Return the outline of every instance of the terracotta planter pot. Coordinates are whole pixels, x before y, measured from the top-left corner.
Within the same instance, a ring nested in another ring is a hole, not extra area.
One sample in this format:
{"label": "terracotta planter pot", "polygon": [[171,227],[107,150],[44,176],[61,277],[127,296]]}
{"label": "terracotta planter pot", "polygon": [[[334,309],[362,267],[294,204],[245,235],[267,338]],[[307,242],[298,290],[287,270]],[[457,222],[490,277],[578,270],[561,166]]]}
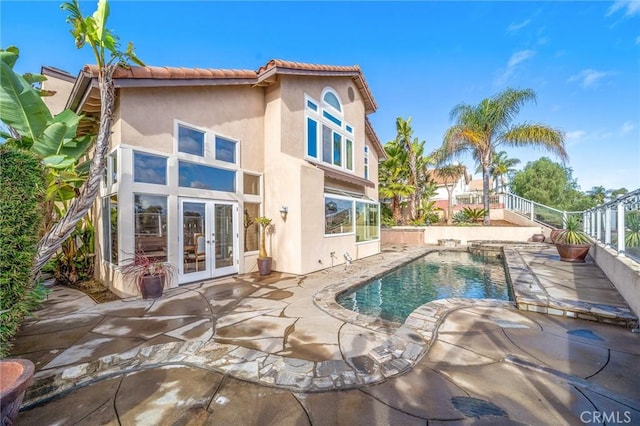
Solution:
{"label": "terracotta planter pot", "polygon": [[266,257],[268,258],[258,258],[257,261],[260,276],[261,275],[269,275],[271,272],[272,262],[272,258],[270,257]]}
{"label": "terracotta planter pot", "polygon": [[532,241],[535,242],[544,242],[545,240],[545,236],[542,234],[534,234],[532,237]]}
{"label": "terracotta planter pot", "polygon": [[0,424],[9,426],[14,424],[14,421],[19,411],[23,398],[28,387],[31,383],[35,369],[34,365],[30,360],[24,359],[5,359],[0,362]]}
{"label": "terracotta planter pot", "polygon": [[146,275],[140,278],[139,285],[140,289],[143,299],[153,299],[161,297],[163,292],[165,277],[162,275]]}
{"label": "terracotta planter pot", "polygon": [[580,263],[584,263],[587,255],[591,246],[590,244],[568,244],[556,243],[556,247],[562,261]]}
{"label": "terracotta planter pot", "polygon": [[562,229],[553,229],[550,234],[550,238],[552,243],[556,243],[559,236],[562,231]]}

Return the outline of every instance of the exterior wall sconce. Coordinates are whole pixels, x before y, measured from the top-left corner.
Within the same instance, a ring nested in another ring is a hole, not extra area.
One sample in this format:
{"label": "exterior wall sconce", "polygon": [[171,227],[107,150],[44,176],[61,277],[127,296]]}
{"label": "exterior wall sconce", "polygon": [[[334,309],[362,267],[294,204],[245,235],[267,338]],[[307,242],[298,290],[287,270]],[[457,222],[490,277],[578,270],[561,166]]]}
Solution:
{"label": "exterior wall sconce", "polygon": [[280,210],[279,210],[281,217],[284,221],[286,221],[288,213],[288,207],[286,206],[282,206]]}

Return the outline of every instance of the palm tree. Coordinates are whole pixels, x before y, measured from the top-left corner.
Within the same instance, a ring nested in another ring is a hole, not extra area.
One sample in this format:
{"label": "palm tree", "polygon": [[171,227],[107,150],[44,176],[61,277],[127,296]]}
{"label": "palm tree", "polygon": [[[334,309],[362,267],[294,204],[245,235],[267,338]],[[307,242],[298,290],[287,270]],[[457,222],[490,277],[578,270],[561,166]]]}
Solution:
{"label": "palm tree", "polygon": [[596,187],[592,187],[592,189],[588,191],[587,190],[587,195],[592,199],[599,205],[604,203],[607,197],[607,193],[608,191],[602,186],[598,186]]}
{"label": "palm tree", "polygon": [[[407,159],[409,167],[408,185],[416,187],[418,170],[417,172],[417,162],[416,147],[412,139],[413,131],[411,127],[411,116],[406,121],[400,117],[397,117],[396,122],[396,127],[397,133],[395,143],[406,151],[408,155]],[[417,211],[417,194],[416,191],[409,195],[409,206],[410,216],[412,220],[415,220]]]}
{"label": "palm tree", "polygon": [[393,220],[397,224],[402,221],[401,206],[401,200],[406,197],[412,195],[415,191],[415,187],[409,184],[407,175],[406,160],[407,152],[401,147],[393,141],[386,143],[384,148],[387,155],[387,159],[380,163],[379,174],[379,194],[381,199],[392,199]]}
{"label": "palm tree", "polygon": [[492,175],[495,181],[496,188],[496,192],[505,191],[506,185],[506,176],[515,171],[514,165],[515,166],[520,163],[520,160],[516,158],[508,158],[506,151],[501,151],[496,153],[493,160],[493,164],[491,170]]}
{"label": "palm tree", "polygon": [[626,188],[623,187],[618,189],[612,190],[611,189],[609,193],[611,198],[611,199],[615,200],[618,196],[626,194],[629,192]]}
{"label": "palm tree", "polygon": [[491,167],[496,148],[501,145],[519,146],[536,146],[541,147],[560,156],[563,161],[568,158],[564,145],[564,133],[543,124],[512,124],[521,107],[528,101],[535,101],[536,97],[535,92],[530,89],[519,90],[513,89],[507,89],[491,98],[486,98],[475,106],[460,103],[451,110],[451,117],[456,123],[445,132],[442,148],[448,157],[458,156],[470,151],[475,161],[482,167],[484,208],[486,212],[484,219],[484,225],[490,225],[489,208],[489,179]]}
{"label": "palm tree", "polygon": [[98,0],[97,9],[92,16],[83,17],[77,0],[61,4],[62,9],[71,13],[67,20],[71,26],[71,32],[75,39],[76,47],[81,48],[86,45],[91,47],[98,66],[98,86],[100,91],[101,105],[99,128],[92,155],[87,178],[68,207],[64,216],[47,231],[41,239],[38,246],[38,253],[34,263],[33,273],[37,274],[47,261],[58,251],[62,244],[74,231],[78,222],[86,215],[98,194],[103,173],[105,169],[115,101],[115,87],[112,77],[116,67],[132,63],[144,65],[133,52],[133,45],[129,43],[126,50],[121,50],[117,36],[106,27],[109,14],[109,5],[107,0]]}

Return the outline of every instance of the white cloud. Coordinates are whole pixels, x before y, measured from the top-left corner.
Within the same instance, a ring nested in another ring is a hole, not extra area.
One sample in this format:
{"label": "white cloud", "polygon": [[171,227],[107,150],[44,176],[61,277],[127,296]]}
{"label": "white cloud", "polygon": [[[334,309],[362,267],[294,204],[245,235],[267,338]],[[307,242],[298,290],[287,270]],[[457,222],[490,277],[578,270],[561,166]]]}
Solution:
{"label": "white cloud", "polygon": [[637,14],[640,15],[640,2],[636,1],[616,1],[607,11],[606,16],[610,16],[614,14],[620,10],[625,10],[625,16],[632,16]]}
{"label": "white cloud", "polygon": [[522,22],[510,24],[507,28],[507,32],[515,32],[525,27],[530,24],[531,21],[532,20],[528,19]]}
{"label": "white cloud", "polygon": [[636,126],[632,123],[632,122],[628,121],[624,123],[623,123],[620,133],[623,135],[625,135],[629,133],[634,130]]}
{"label": "white cloud", "polygon": [[574,75],[569,78],[567,82],[577,82],[584,88],[594,87],[598,85],[599,81],[608,76],[613,74],[610,72],[601,71],[590,69],[585,69]]}
{"label": "white cloud", "polygon": [[576,130],[574,131],[569,131],[565,133],[565,138],[568,146],[569,145],[574,145],[584,141],[587,135],[587,132],[582,130]]}
{"label": "white cloud", "polygon": [[500,73],[494,81],[494,84],[501,85],[507,82],[515,72],[517,66],[523,62],[535,56],[536,52],[532,50],[524,50],[513,53],[509,60],[508,60],[506,69]]}
{"label": "white cloud", "polygon": [[580,130],[576,130],[574,131],[566,132],[566,136],[565,134],[567,140],[575,140],[583,138],[586,134],[586,131]]}
{"label": "white cloud", "polygon": [[514,53],[509,60],[507,66],[508,69],[515,67],[515,66],[524,61],[531,58],[531,57],[535,56],[535,51],[531,50],[522,50],[524,51],[519,51]]}

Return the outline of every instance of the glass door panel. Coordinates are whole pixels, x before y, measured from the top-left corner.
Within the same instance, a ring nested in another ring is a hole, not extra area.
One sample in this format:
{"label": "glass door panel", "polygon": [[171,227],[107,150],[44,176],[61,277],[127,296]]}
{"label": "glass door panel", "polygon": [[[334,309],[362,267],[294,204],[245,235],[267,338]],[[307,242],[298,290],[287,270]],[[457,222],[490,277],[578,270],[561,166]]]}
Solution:
{"label": "glass door panel", "polygon": [[[193,202],[182,201],[182,233],[183,275],[196,274],[205,276],[207,269],[207,241],[206,237],[207,215],[207,202]],[[210,275],[207,272],[206,276]]]}
{"label": "glass door panel", "polygon": [[215,204],[215,267],[217,269],[227,268],[234,265],[234,249],[236,234],[234,231],[234,223],[233,219],[234,213],[234,206],[230,204]]}
{"label": "glass door panel", "polygon": [[239,233],[237,227],[238,205],[234,203],[180,199],[180,222],[181,236],[180,247],[182,263],[180,270],[180,283],[197,281],[238,272],[237,254]]}

